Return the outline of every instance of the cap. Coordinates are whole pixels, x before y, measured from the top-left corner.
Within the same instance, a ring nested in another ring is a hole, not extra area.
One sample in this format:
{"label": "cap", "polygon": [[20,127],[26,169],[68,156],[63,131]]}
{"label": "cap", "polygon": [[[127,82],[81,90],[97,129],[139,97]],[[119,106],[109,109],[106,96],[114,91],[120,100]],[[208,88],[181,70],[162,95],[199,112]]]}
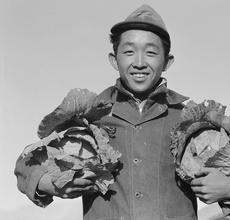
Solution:
{"label": "cap", "polygon": [[169,47],[171,43],[169,34],[163,21],[161,17],[153,8],[148,5],[144,4],[132,13],[122,22],[115,24],[111,29],[111,33],[114,34],[120,34],[124,32],[124,31],[136,29],[141,30],[151,31],[157,35],[162,39],[166,40],[169,44]]}

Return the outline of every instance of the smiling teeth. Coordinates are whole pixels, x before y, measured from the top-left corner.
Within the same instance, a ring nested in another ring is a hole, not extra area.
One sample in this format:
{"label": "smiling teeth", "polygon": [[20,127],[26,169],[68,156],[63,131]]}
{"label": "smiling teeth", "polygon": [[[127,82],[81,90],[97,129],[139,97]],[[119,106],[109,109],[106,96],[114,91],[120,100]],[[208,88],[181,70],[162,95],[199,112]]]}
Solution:
{"label": "smiling teeth", "polygon": [[139,77],[144,76],[149,74],[147,73],[133,73],[131,74]]}
{"label": "smiling teeth", "polygon": [[147,73],[133,73],[132,75],[136,77],[143,77],[147,75]]}
{"label": "smiling teeth", "polygon": [[145,74],[133,74],[137,77],[141,77],[145,76]]}

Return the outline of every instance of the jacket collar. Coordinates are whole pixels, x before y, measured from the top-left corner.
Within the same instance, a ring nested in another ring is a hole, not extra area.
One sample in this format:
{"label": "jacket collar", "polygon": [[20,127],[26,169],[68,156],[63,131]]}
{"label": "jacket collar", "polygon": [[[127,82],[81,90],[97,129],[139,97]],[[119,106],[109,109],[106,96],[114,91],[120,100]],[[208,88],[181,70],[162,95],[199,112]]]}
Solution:
{"label": "jacket collar", "polygon": [[[173,105],[175,105],[183,102],[189,99],[188,97],[184,96],[179,94],[174,91],[167,88],[167,81],[165,78],[161,78],[158,84],[149,95],[147,98],[147,100],[153,100],[157,101],[159,98],[160,96],[161,100],[162,104]],[[132,99],[137,102],[140,102],[133,94],[124,87],[122,83],[120,78],[118,78],[116,82],[116,83],[115,87],[118,93],[117,95],[120,93],[124,95],[128,99]]]}
{"label": "jacket collar", "polygon": [[[188,98],[177,93],[167,88],[167,84],[166,80],[162,78],[160,82],[156,88],[149,95],[146,101],[146,105],[150,105],[147,111],[144,111],[142,115],[136,113],[137,109],[133,108],[134,104],[137,107],[135,102],[139,101],[133,96],[133,94],[126,90],[119,79],[117,81],[115,86],[110,87],[100,94],[100,98],[108,101],[114,104],[113,106],[111,114],[125,121],[134,125],[138,125],[155,118],[163,114],[167,110],[170,105],[175,105],[179,104],[188,99]],[[152,104],[156,103],[157,105]]]}

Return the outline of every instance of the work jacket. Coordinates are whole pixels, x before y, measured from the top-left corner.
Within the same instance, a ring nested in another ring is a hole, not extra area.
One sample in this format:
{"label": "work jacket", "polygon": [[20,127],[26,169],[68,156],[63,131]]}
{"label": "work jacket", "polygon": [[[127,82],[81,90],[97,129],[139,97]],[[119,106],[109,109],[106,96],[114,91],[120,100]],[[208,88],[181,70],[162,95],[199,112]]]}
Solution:
{"label": "work jacket", "polygon": [[[82,196],[84,220],[189,220],[193,220],[197,219],[197,205],[195,196],[190,187],[176,176],[173,158],[170,151],[170,131],[180,119],[180,114],[183,107],[183,103],[187,98],[167,88],[166,83],[161,83],[148,97],[143,103],[137,99],[128,91],[123,86],[118,78],[116,85],[108,88],[98,96],[103,99],[113,103],[113,107],[110,114],[95,122],[99,126],[104,128],[108,133],[110,137],[110,143],[114,149],[120,151],[122,155],[119,164],[115,173],[115,183],[110,186],[110,190],[104,195],[97,193]],[[46,168],[38,164],[31,166],[26,166],[26,159],[19,158],[16,167],[15,172],[18,178],[18,188],[30,198],[35,203],[41,206],[45,206],[52,202],[52,196],[39,197],[35,192],[40,178],[46,172]]]}
{"label": "work jacket", "polygon": [[172,156],[170,150],[170,131],[180,119],[180,114],[183,107],[182,102],[188,99],[167,88],[165,83],[159,85],[151,95],[147,99],[144,105],[123,87],[119,79],[116,85],[107,89],[99,96],[103,99],[114,103],[112,113],[95,123],[107,129],[110,134],[110,144],[122,154],[119,172],[116,177],[116,182],[110,187],[110,191],[104,196],[97,193],[91,196],[83,196],[84,220],[167,220],[171,219],[178,220],[192,220],[197,219],[196,213],[197,209],[197,205],[195,196],[188,185],[178,179],[175,173],[175,169]]}

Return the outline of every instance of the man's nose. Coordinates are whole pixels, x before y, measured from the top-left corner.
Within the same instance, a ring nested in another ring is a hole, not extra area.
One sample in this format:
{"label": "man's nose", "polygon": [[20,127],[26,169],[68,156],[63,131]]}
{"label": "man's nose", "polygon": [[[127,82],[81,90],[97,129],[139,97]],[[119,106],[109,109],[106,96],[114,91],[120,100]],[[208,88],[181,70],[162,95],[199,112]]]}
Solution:
{"label": "man's nose", "polygon": [[142,69],[147,67],[147,65],[144,57],[143,54],[137,54],[133,63],[133,67],[135,68]]}

